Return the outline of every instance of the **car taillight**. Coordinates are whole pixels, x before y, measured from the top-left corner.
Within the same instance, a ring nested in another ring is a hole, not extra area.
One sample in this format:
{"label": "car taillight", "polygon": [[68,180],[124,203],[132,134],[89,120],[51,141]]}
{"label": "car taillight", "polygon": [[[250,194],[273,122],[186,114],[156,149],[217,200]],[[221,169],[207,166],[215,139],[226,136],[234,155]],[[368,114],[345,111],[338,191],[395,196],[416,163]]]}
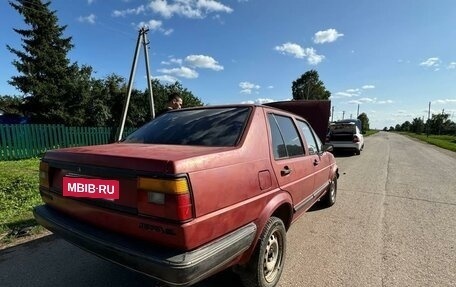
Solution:
{"label": "car taillight", "polygon": [[42,161],[40,163],[39,182],[40,186],[47,188],[49,188],[49,165],[46,163]]}
{"label": "car taillight", "polygon": [[137,182],[138,186],[138,200],[137,204],[138,212],[145,215],[154,216],[169,219],[183,221],[193,218],[192,201],[189,186],[186,178],[167,179],[139,177]]}
{"label": "car taillight", "polygon": [[355,135],[353,137],[353,142],[355,143],[359,142],[359,138]]}

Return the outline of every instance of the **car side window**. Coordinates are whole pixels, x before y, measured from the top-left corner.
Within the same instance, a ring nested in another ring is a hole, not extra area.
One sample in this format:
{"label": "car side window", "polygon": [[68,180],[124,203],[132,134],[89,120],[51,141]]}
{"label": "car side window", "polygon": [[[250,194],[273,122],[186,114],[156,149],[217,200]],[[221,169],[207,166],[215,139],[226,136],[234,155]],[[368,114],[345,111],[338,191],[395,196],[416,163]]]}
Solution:
{"label": "car side window", "polygon": [[313,130],[310,127],[306,122],[300,121],[298,119],[298,125],[303,134],[308,146],[309,152],[309,154],[316,154],[320,151],[321,147],[321,142],[318,137],[314,134]]}
{"label": "car side window", "polygon": [[272,114],[268,114],[268,119],[271,132],[272,140],[272,147],[275,160],[289,157],[299,156],[304,154],[304,150],[300,136],[294,124],[292,119],[289,117]]}

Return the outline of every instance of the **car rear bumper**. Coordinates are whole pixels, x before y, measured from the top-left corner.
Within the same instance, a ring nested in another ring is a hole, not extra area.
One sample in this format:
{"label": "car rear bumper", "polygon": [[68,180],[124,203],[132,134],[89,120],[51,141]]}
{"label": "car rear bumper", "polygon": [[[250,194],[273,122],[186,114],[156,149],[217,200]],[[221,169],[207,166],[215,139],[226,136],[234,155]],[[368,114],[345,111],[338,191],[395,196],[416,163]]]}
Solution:
{"label": "car rear bumper", "polygon": [[38,223],[73,244],[100,257],[159,280],[173,286],[187,286],[195,283],[223,269],[234,259],[240,255],[251,246],[256,233],[256,225],[251,223],[221,238],[207,244],[195,250],[186,252],[166,249],[148,243],[96,228],[71,218],[46,205],[34,207],[34,215]]}
{"label": "car rear bumper", "polygon": [[337,150],[361,150],[362,146],[362,144],[361,143],[345,142],[329,142],[327,143],[333,145],[333,148]]}

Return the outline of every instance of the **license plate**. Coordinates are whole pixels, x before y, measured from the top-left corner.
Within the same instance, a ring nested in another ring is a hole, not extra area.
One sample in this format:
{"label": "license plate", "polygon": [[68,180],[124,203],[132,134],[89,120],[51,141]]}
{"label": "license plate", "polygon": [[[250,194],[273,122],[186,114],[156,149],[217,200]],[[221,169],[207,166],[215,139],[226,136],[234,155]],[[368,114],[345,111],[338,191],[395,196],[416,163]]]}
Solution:
{"label": "license plate", "polygon": [[96,198],[113,200],[114,199],[119,199],[120,190],[119,189],[119,180],[92,179],[94,178],[68,177],[63,177],[63,196],[76,197]]}

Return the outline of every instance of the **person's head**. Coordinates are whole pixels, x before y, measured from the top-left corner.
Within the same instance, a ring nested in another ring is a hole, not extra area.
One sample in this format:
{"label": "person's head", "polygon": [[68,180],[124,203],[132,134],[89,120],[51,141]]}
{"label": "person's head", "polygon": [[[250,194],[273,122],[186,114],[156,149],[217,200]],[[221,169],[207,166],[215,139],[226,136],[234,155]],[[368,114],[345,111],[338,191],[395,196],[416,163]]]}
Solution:
{"label": "person's head", "polygon": [[173,109],[178,109],[182,108],[183,102],[182,98],[179,94],[174,92],[175,93],[171,93],[168,98],[168,107],[172,108]]}

